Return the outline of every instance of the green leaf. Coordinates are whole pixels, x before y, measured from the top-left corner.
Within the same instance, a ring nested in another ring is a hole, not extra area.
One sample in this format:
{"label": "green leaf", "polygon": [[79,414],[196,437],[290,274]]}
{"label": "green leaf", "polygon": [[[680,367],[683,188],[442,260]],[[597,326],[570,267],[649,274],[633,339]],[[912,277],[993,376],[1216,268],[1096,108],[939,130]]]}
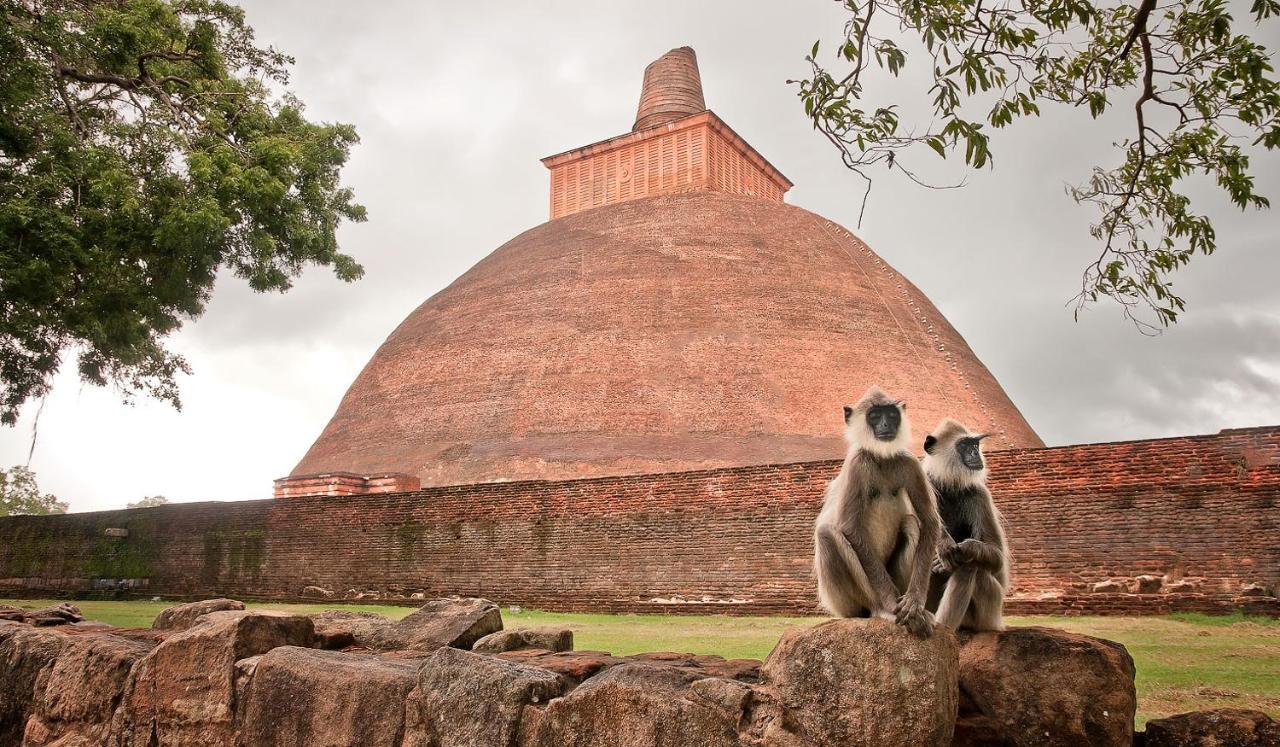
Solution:
{"label": "green leaf", "polygon": [[[115,385],[126,398],[140,393],[180,405],[176,376],[189,371],[186,361],[166,348],[166,337],[203,313],[219,272],[227,268],[258,290],[286,290],[307,266],[329,267],[344,281],[360,277],[359,263],[339,250],[336,231],[341,222],[365,220],[365,210],[340,182],[341,170],[358,139],[352,126],[309,122],[300,101],[284,92],[291,58],[257,43],[240,7],[216,0],[132,0],[118,3],[45,3],[36,17],[28,4],[10,4],[0,37],[0,275],[0,422],[12,424],[24,403],[47,392],[62,359],[71,360],[86,383]],[[49,61],[56,53],[73,72],[51,71]],[[77,75],[112,81],[87,85]]]}

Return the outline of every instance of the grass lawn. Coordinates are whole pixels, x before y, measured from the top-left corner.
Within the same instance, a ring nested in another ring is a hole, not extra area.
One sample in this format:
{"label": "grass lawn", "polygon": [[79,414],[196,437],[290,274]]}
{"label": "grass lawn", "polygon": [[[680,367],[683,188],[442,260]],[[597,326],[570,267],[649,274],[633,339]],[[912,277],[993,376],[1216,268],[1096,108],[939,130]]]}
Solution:
{"label": "grass lawn", "polygon": [[[1138,722],[1185,711],[1228,706],[1255,708],[1280,717],[1280,621],[1265,618],[1217,617],[1189,614],[1153,617],[1009,617],[1009,625],[1045,625],[1118,641],[1126,646],[1137,664]],[[765,658],[785,628],[818,623],[822,618],[745,617],[577,614],[524,611],[516,613],[503,609],[504,623],[512,628],[561,623],[574,629],[576,649],[608,651],[619,655],[664,650],[722,655],[727,658]],[[76,601],[86,617],[123,627],[149,627],[155,615],[173,602]],[[341,605],[343,609],[370,611],[397,618],[410,614],[414,608],[368,605]],[[311,613],[339,606],[332,604],[300,605],[263,603],[251,607]],[[55,603],[51,600],[0,600],[0,604],[34,608]]]}

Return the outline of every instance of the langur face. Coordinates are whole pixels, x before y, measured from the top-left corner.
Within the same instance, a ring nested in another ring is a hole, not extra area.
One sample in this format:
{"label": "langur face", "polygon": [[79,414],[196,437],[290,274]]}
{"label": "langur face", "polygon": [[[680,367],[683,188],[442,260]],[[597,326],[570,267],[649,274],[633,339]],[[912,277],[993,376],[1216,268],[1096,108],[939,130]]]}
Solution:
{"label": "langur face", "polygon": [[987,433],[976,436],[958,439],[955,446],[959,460],[964,466],[972,470],[981,470],[984,465],[981,453],[980,441],[987,437]]}
{"label": "langur face", "polygon": [[866,421],[869,428],[877,440],[886,441],[892,441],[897,437],[902,417],[900,409],[897,405],[879,405],[868,409],[866,416]]}

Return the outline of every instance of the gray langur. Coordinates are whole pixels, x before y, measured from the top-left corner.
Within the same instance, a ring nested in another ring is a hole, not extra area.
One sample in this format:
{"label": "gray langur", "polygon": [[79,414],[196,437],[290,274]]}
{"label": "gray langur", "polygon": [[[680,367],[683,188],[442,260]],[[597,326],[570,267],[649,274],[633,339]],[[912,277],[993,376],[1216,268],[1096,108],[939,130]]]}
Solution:
{"label": "gray langur", "polygon": [[988,434],[974,434],[958,422],[947,418],[926,438],[924,467],[936,495],[943,532],[930,583],[928,608],[936,614],[938,622],[952,629],[1003,630],[1002,605],[1009,586],[1008,556],[999,513],[985,484],[986,470],[981,451],[981,441]]}
{"label": "gray langur", "polygon": [[815,525],[815,567],[820,604],[832,614],[841,617],[872,617],[894,620],[919,637],[928,637],[933,632],[934,619],[926,608],[930,570],[941,529],[933,495],[920,464],[909,450],[910,428],[904,405],[873,386],[854,407],[845,406],[846,440],[850,446],[841,471],[827,486],[823,505]]}

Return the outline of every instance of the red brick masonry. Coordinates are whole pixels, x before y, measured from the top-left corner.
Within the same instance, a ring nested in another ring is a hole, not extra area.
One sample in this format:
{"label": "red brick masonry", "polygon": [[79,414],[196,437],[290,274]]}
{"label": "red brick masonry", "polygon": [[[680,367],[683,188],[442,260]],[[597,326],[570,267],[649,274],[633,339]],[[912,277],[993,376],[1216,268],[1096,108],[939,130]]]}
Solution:
{"label": "red brick masonry", "polygon": [[368,475],[360,475],[349,472],[334,472],[290,476],[274,480],[273,493],[274,498],[289,498],[321,495],[328,496],[342,496],[415,491],[421,488],[421,480],[415,476],[397,472]]}
{"label": "red brick masonry", "polygon": [[1043,442],[965,340],[926,296],[855,235],[817,215],[786,204],[714,191],[636,200],[569,216],[531,229],[508,242],[406,317],[357,376],[331,419],[292,474],[405,472],[419,477],[425,487],[502,480],[558,480],[826,459],[842,453],[841,410],[874,383],[906,401],[922,433],[946,416],[993,435],[987,449],[1042,447]]}
{"label": "red brick masonry", "polygon": [[644,130],[630,133],[564,153],[544,158],[541,162],[551,171],[550,218],[554,219],[593,208],[663,194],[709,191],[755,196],[781,203],[792,183],[712,111],[708,110]]}
{"label": "red brick masonry", "polygon": [[551,171],[550,218],[554,219],[594,207],[663,194],[699,191],[716,191],[755,196],[779,202],[793,184],[705,105],[695,51],[683,46],[664,55],[646,67],[637,117],[630,133],[542,159],[543,164]]}
{"label": "red brick masonry", "polygon": [[[506,604],[558,610],[790,613],[814,612],[810,531],[824,484],[839,467],[835,460],[556,482],[532,481],[429,488],[415,492],[194,504],[60,516],[0,518],[0,590],[10,593],[82,592],[92,588],[141,587],[146,594],[294,599],[314,585],[348,598],[360,594],[407,599],[414,593],[480,595]],[[1201,436],[991,453],[991,486],[1007,522],[1014,559],[1014,612],[1153,613],[1177,610],[1280,612],[1274,593],[1280,578],[1280,425]],[[1140,575],[1161,576],[1155,593],[1128,593]],[[1121,590],[1093,593],[1094,585],[1114,579]],[[127,529],[127,536],[108,536],[107,529]]]}

